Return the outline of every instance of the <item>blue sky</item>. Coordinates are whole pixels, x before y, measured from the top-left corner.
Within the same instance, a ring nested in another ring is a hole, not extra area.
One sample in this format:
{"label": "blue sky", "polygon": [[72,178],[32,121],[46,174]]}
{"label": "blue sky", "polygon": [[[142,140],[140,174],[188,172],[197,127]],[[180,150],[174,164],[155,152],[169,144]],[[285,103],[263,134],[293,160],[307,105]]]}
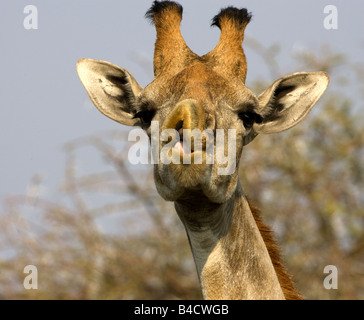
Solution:
{"label": "blue sky", "polygon": [[[153,1],[147,0],[97,0],[10,1],[0,1],[1,76],[0,81],[1,106],[0,113],[0,198],[15,194],[24,194],[32,177],[38,173],[42,175],[48,196],[52,197],[62,179],[64,167],[64,153],[62,149],[67,141],[89,135],[97,135],[108,130],[120,129],[120,125],[103,116],[93,107],[77,75],[75,66],[78,59],[85,57],[109,61],[129,70],[143,87],[152,80],[152,64],[155,36],[155,30],[143,16]],[[329,45],[332,51],[347,54],[353,61],[362,63],[364,58],[363,18],[364,1],[332,1],[310,0],[300,1],[276,0],[243,1],[231,0],[179,0],[185,9],[181,27],[185,40],[192,50],[199,54],[208,53],[216,44],[219,37],[219,29],[210,27],[211,18],[223,7],[230,5],[248,8],[253,14],[253,18],[246,30],[246,36],[257,40],[266,46],[279,43],[281,47],[279,62],[281,77],[288,72],[305,71],[292,69],[295,63],[292,57],[292,51],[304,48],[318,52],[323,45]],[[262,63],[261,58],[248,48],[246,52],[248,63],[247,87],[250,80],[260,77],[270,82],[274,81]],[[323,23],[325,18],[324,7],[329,4],[335,5],[338,11],[338,30],[325,30]],[[23,10],[30,3],[38,9],[38,30],[26,30],[23,23],[27,16]]]}

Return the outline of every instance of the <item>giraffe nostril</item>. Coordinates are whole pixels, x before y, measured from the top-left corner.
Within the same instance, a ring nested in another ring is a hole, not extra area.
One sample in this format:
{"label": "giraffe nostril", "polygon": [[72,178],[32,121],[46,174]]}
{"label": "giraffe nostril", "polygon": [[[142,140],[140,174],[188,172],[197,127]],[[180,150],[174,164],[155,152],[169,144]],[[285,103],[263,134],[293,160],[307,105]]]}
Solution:
{"label": "giraffe nostril", "polygon": [[178,132],[181,128],[184,129],[198,129],[203,130],[206,119],[205,113],[203,108],[201,104],[194,100],[190,99],[186,99],[177,104],[176,106],[168,116],[164,122],[163,129],[174,129]]}
{"label": "giraffe nostril", "polygon": [[183,131],[183,125],[184,121],[183,120],[179,120],[176,124],[175,130],[179,133],[180,137],[182,137]]}
{"label": "giraffe nostril", "polygon": [[181,142],[182,140],[183,142],[183,128],[180,128],[178,131],[179,137]]}

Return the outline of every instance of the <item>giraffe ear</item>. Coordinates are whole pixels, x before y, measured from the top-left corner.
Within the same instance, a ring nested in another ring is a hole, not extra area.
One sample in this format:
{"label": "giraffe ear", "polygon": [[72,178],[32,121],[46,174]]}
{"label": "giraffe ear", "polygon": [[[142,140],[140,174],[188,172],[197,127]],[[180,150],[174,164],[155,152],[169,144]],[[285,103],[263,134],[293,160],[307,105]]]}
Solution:
{"label": "giraffe ear", "polygon": [[99,111],[108,117],[122,124],[130,126],[138,125],[140,120],[133,118],[135,113],[135,98],[143,89],[128,71],[112,64],[104,61],[89,59],[80,59],[77,64],[77,73],[89,96],[93,103]]}
{"label": "giraffe ear", "polygon": [[323,72],[302,72],[283,77],[277,80],[258,97],[259,103],[259,112],[262,116],[262,122],[254,124],[253,128],[256,134],[263,133],[277,133],[288,129],[294,126],[304,119],[309,112],[322,95],[328,86],[329,80],[327,73]]}

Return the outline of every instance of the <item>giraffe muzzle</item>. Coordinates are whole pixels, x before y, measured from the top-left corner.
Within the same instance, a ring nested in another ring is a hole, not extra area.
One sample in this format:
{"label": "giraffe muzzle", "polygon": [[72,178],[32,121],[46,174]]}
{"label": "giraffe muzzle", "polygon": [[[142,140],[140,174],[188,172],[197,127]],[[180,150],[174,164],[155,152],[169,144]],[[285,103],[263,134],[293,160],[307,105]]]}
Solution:
{"label": "giraffe muzzle", "polygon": [[206,135],[204,132],[206,121],[206,115],[204,109],[200,103],[193,99],[187,99],[178,103],[176,106],[167,118],[163,126],[162,131],[167,129],[174,134],[168,137],[168,142],[172,141],[172,139],[175,139],[176,143],[174,147],[178,149],[182,153],[192,153],[196,150],[206,150]]}

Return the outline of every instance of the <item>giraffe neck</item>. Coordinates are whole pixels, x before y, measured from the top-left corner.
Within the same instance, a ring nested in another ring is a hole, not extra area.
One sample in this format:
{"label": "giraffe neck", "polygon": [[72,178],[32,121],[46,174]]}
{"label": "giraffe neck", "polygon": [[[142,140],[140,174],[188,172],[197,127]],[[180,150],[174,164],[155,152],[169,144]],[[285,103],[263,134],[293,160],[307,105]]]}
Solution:
{"label": "giraffe neck", "polygon": [[205,198],[191,199],[175,202],[175,208],[186,229],[196,266],[203,294],[206,299],[284,299],[284,295],[264,241],[258,228],[251,210],[239,183],[234,195],[226,202],[222,204],[211,203]]}

